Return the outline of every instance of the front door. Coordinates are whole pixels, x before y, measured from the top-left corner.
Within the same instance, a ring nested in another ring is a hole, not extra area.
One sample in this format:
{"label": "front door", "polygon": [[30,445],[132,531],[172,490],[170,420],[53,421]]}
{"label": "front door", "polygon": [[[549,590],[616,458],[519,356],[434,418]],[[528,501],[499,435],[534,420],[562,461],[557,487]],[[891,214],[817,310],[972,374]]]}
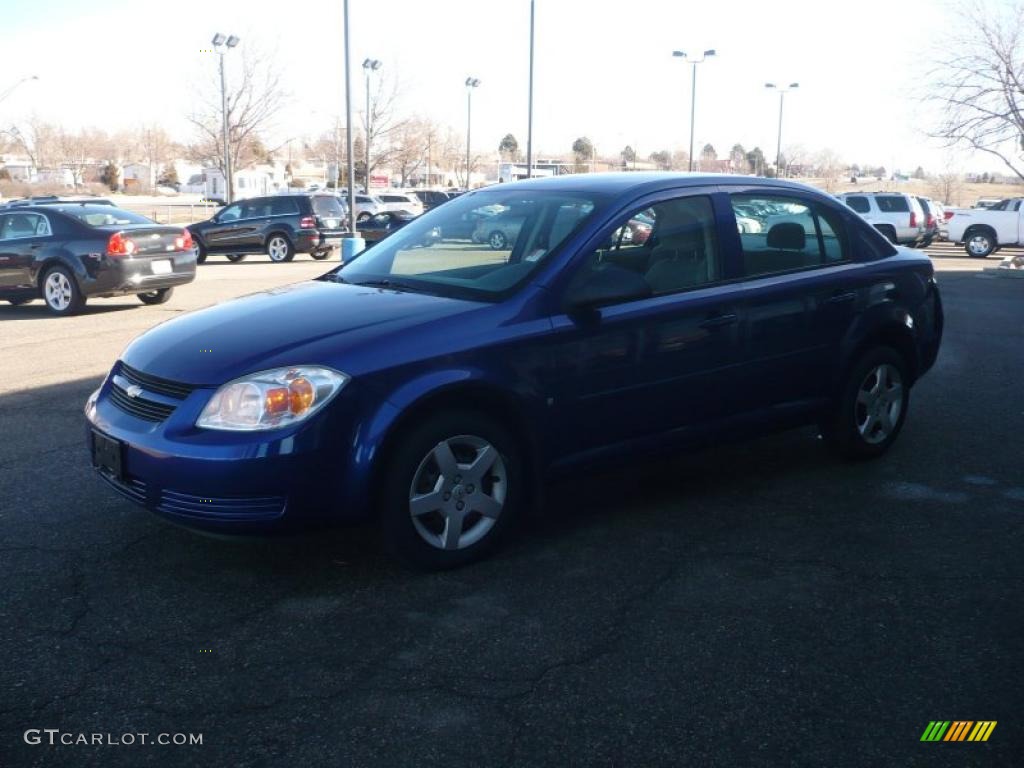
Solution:
{"label": "front door", "polygon": [[42,214],[27,212],[12,212],[0,216],[0,288],[32,287],[31,269],[34,258],[52,236],[49,220]]}
{"label": "front door", "polygon": [[583,312],[570,312],[553,317],[554,335],[552,392],[558,416],[556,453],[564,456],[586,452],[614,444],[696,426],[721,418],[732,405],[731,369],[737,364],[740,320],[736,286],[723,283],[724,270],[711,194],[690,194],[643,206],[617,223],[605,244],[583,259],[567,291],[567,300],[597,274],[602,279],[648,287],[649,296]]}
{"label": "front door", "polygon": [[221,210],[213,219],[210,226],[203,229],[202,237],[208,251],[213,252],[229,251],[234,243],[238,236],[239,219],[242,213],[242,203],[235,203]]}

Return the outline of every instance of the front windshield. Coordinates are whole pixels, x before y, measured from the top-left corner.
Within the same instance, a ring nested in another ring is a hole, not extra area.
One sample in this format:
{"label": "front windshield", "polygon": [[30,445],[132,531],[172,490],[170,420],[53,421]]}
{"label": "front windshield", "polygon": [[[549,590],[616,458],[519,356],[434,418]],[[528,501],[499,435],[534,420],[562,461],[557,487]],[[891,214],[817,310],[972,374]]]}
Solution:
{"label": "front windshield", "polygon": [[487,190],[453,200],[412,221],[344,266],[337,274],[347,282],[384,284],[446,294],[462,294],[484,298],[494,297],[522,283],[595,209],[596,199],[581,194],[538,191]]}

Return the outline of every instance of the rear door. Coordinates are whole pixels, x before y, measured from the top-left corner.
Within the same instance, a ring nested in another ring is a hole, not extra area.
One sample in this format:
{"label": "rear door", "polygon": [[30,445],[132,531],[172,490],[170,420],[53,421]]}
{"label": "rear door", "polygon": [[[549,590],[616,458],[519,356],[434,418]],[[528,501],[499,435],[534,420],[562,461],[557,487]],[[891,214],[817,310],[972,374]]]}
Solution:
{"label": "rear door", "polygon": [[760,233],[740,233],[737,229],[730,245],[737,250],[744,290],[740,303],[743,326],[740,410],[758,410],[786,404],[808,403],[827,395],[839,346],[861,303],[860,289],[842,214],[817,200],[792,191],[774,190],[730,194],[731,203],[747,211],[757,209]]}
{"label": "rear door", "polygon": [[14,212],[0,215],[0,288],[26,287],[32,285],[31,266],[35,257],[53,237],[49,220],[44,214],[28,212]]}

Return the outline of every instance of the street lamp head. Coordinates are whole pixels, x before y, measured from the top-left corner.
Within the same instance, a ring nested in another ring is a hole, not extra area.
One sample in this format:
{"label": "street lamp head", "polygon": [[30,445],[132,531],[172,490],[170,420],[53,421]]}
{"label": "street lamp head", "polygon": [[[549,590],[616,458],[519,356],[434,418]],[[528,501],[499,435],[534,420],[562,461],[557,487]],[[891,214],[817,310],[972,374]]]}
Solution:
{"label": "street lamp head", "polygon": [[791,83],[788,87],[792,89],[795,89],[799,87],[799,83],[795,82],[793,83]]}
{"label": "street lamp head", "polygon": [[708,49],[710,50],[705,50],[703,54],[705,58],[710,57],[712,57],[716,55],[716,51],[713,49]]}
{"label": "street lamp head", "polygon": [[466,87],[470,88],[474,88],[480,85],[481,80],[472,77],[468,77],[465,82]]}
{"label": "street lamp head", "polygon": [[777,86],[773,83],[765,83],[765,88],[773,89]]}
{"label": "street lamp head", "polygon": [[679,50],[675,50],[672,52],[672,56],[675,57],[686,58],[687,54],[683,51]]}
{"label": "street lamp head", "polygon": [[367,72],[379,70],[383,63],[379,60],[367,58],[363,61],[362,66]]}
{"label": "street lamp head", "polygon": [[37,75],[32,75],[27,79],[32,80],[39,80],[39,76]]}
{"label": "street lamp head", "polygon": [[212,44],[215,46],[219,46],[223,44],[226,40],[226,36],[219,32],[214,35],[212,39]]}
{"label": "street lamp head", "polygon": [[226,44],[228,48],[233,48],[239,44],[240,40],[239,36],[232,35],[227,38]]}

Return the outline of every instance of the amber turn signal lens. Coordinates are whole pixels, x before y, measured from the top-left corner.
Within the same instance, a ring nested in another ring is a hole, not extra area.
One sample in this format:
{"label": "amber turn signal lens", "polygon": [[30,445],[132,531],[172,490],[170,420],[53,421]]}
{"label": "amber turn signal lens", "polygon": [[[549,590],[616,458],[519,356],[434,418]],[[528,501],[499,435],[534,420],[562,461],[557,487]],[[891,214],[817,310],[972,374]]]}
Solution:
{"label": "amber turn signal lens", "polygon": [[292,413],[297,415],[302,413],[309,409],[312,405],[315,397],[315,390],[312,383],[308,380],[300,377],[290,381],[288,390],[290,394],[290,408]]}
{"label": "amber turn signal lens", "polygon": [[289,407],[289,390],[285,388],[274,388],[266,391],[265,400],[265,409],[266,413],[271,415],[282,414],[288,411]]}

